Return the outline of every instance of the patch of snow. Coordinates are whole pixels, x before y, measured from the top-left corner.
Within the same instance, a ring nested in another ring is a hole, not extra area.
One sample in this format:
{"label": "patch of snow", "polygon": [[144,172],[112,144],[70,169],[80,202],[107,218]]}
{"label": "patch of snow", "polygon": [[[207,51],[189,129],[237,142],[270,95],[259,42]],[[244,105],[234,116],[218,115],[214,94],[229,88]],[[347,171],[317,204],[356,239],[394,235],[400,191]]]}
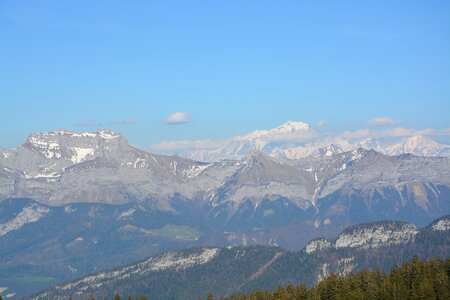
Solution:
{"label": "patch of snow", "polygon": [[98,136],[96,135],[98,134],[89,132],[86,132],[82,133],[71,133],[69,134],[73,137],[92,137],[94,138]]}
{"label": "patch of snow", "polygon": [[60,176],[60,174],[56,172],[48,173],[42,173],[32,174],[28,174],[24,172],[26,179],[51,179],[56,178]]}
{"label": "patch of snow", "polygon": [[139,168],[140,169],[144,169],[148,167],[148,164],[146,159],[142,158],[137,158],[134,162],[130,162],[126,163],[126,164],[127,167],[131,167],[135,169]]}
{"label": "patch of snow", "polygon": [[171,168],[173,168],[173,174],[176,175],[177,169],[177,161],[173,161],[173,163],[170,163]]}
{"label": "patch of snow", "polygon": [[28,140],[35,148],[39,150],[39,152],[49,159],[56,158],[61,158],[60,148],[61,150],[61,148],[57,141],[45,141],[40,139],[33,136],[32,136],[28,138]]}
{"label": "patch of snow", "polygon": [[210,166],[213,164],[208,164],[206,165],[193,165],[189,167],[191,168],[182,171],[183,178],[184,177],[190,179],[197,177],[197,176]]}
{"label": "patch of snow", "polygon": [[136,208],[133,207],[128,210],[121,213],[118,218],[119,220],[123,220],[131,218],[134,213],[136,212]]}
{"label": "patch of snow", "polygon": [[440,220],[432,226],[432,230],[437,231],[445,231],[450,230],[450,219],[444,219]]}
{"label": "patch of snow", "polygon": [[361,159],[363,155],[364,154],[360,153],[357,149],[353,151],[352,150],[352,155],[350,159],[352,161],[356,161]]}
{"label": "patch of snow", "polygon": [[74,147],[70,149],[74,152],[72,153],[74,153],[70,160],[74,163],[79,163],[85,160],[87,156],[93,156],[94,154],[94,149],[92,148],[84,148]]}
{"label": "patch of snow", "polygon": [[9,159],[7,158],[11,157],[11,153],[7,152],[2,152],[3,158],[5,159]]}
{"label": "patch of snow", "polygon": [[0,236],[6,235],[8,233],[19,229],[26,224],[36,222],[43,217],[49,212],[49,208],[36,205],[38,204],[32,204],[26,207],[19,213],[13,219],[6,223],[0,224]]}
{"label": "patch of snow", "polygon": [[64,212],[67,213],[71,213],[76,211],[77,209],[69,205],[64,207]]}
{"label": "patch of snow", "polygon": [[119,137],[121,135],[117,134],[116,134],[112,132],[104,130],[100,131],[99,130],[98,135],[102,138],[108,140],[114,139]]}

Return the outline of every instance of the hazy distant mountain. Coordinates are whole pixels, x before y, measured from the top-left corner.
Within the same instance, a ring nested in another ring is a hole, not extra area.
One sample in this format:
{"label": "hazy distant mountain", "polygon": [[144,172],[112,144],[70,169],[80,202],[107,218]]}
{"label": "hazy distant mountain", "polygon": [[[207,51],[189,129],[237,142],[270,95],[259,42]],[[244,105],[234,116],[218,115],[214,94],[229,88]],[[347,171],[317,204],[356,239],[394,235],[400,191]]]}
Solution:
{"label": "hazy distant mountain", "polygon": [[[21,147],[0,151],[0,200],[9,200],[0,202],[0,273],[11,279],[7,286],[18,284],[12,279],[19,274],[30,279],[27,286],[32,287],[34,276],[43,276],[48,279],[48,284],[132,261],[165,250],[196,246],[215,245],[220,246],[275,245],[294,250],[303,248],[308,240],[319,237],[334,238],[345,227],[356,223],[389,219],[412,222],[419,226],[450,212],[450,159],[445,157],[428,157],[406,154],[391,156],[360,148],[351,151],[341,152],[342,148],[332,146],[316,149],[315,154],[296,160],[271,156],[260,151],[250,151],[239,160],[225,160],[209,163],[195,161],[175,156],[156,155],[130,146],[120,134],[108,131],[88,133],[75,133],[61,130],[55,132],[31,134]],[[253,133],[254,136],[278,136],[295,132],[303,137],[312,131],[306,126],[290,125],[268,132]],[[270,149],[269,142],[262,149]]]}
{"label": "hazy distant mountain", "polygon": [[171,153],[175,152],[181,156],[196,160],[205,161],[215,161],[223,159],[241,159],[251,151],[260,151],[275,157],[294,159],[304,158],[308,156],[329,156],[346,151],[351,151],[361,147],[367,149],[372,149],[384,154],[395,155],[410,153],[423,156],[441,156],[450,157],[450,145],[441,144],[428,137],[418,136],[397,136],[373,138],[361,137],[356,136],[352,137],[322,135],[309,125],[303,122],[297,122],[289,121],[277,127],[269,130],[257,130],[243,136],[232,137],[225,145],[214,149],[204,149],[158,150],[163,153]]}
{"label": "hazy distant mountain", "polygon": [[76,299],[82,298],[91,293],[98,297],[112,297],[116,292],[123,295],[146,294],[151,298],[166,299],[196,299],[198,295],[205,297],[207,292],[212,291],[217,295],[227,295],[241,291],[246,291],[257,288],[272,289],[279,285],[303,283],[313,285],[331,273],[346,275],[353,271],[360,271],[365,268],[376,268],[387,271],[395,264],[399,264],[415,255],[425,258],[436,256],[447,257],[450,250],[450,217],[437,219],[424,229],[418,229],[411,223],[387,221],[356,225],[343,231],[335,240],[317,239],[309,242],[301,252],[289,252],[277,247],[256,247],[200,248],[168,252],[150,257],[142,261],[119,268],[94,274],[50,289],[34,296],[30,299],[63,299],[69,295]]}
{"label": "hazy distant mountain", "polygon": [[384,147],[382,150],[383,153],[391,155],[398,155],[404,153],[410,153],[423,156],[435,156],[450,157],[450,146],[446,145],[440,144],[429,138],[420,136],[415,136],[407,139],[398,143]]}

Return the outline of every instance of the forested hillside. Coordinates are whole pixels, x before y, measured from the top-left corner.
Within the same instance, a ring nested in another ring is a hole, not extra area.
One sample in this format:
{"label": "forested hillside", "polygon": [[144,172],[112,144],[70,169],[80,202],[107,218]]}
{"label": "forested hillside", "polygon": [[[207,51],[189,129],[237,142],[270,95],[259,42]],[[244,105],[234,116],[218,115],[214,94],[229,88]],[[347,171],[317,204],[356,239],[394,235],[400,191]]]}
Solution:
{"label": "forested hillside", "polygon": [[[210,300],[216,299],[225,300],[328,300],[336,299],[355,300],[365,299],[402,300],[412,299],[437,300],[450,298],[450,258],[445,259],[435,258],[428,260],[420,260],[417,255],[412,260],[404,263],[400,266],[395,266],[388,275],[378,270],[364,270],[360,272],[352,273],[346,276],[331,274],[318,283],[315,287],[309,288],[304,285],[288,285],[284,287],[279,287],[272,291],[257,289],[246,294],[241,293],[230,296],[215,297],[212,293],[208,293],[205,299]],[[164,298],[141,296],[121,296],[116,294],[112,300],[151,300]],[[88,300],[95,300],[96,298],[92,296]],[[186,295],[191,298],[195,295]],[[202,299],[199,295],[197,299]]]}

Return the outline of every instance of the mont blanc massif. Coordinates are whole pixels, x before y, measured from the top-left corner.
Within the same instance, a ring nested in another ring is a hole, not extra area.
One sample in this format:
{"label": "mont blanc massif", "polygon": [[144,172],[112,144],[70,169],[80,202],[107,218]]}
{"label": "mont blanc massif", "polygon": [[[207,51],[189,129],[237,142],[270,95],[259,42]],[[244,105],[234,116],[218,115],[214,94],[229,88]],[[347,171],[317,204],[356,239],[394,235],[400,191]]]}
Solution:
{"label": "mont blanc massif", "polygon": [[136,292],[149,295],[151,299],[195,299],[211,291],[221,296],[260,287],[270,289],[289,283],[302,283],[313,285],[331,273],[344,274],[366,268],[388,269],[417,254],[424,258],[439,256],[446,258],[450,252],[450,147],[423,136],[398,137],[387,139],[325,136],[311,140],[316,133],[309,125],[301,122],[288,122],[271,130],[260,130],[235,138],[213,149],[188,149],[177,151],[175,156],[158,149],[159,154],[132,147],[121,134],[106,130],[79,133],[64,130],[30,134],[19,148],[0,150],[0,293],[4,298],[23,297],[34,299],[85,299],[90,295],[101,297]]}

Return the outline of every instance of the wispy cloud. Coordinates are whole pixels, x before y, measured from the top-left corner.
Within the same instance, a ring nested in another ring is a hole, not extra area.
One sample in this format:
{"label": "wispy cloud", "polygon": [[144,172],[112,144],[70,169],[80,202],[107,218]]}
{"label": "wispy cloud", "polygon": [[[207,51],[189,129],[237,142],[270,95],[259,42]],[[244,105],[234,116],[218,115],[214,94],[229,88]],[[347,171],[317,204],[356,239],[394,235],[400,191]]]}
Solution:
{"label": "wispy cloud", "polygon": [[399,121],[393,119],[388,117],[376,117],[378,118],[374,118],[368,121],[367,124],[371,126],[386,126],[399,124]]}
{"label": "wispy cloud", "polygon": [[320,126],[324,126],[328,123],[327,122],[326,120],[320,120],[318,121],[317,122],[317,126],[322,127]]}
{"label": "wispy cloud", "polygon": [[357,139],[374,138],[401,137],[422,136],[426,136],[437,135],[436,131],[430,128],[422,129],[407,128],[399,127],[394,127],[396,128],[391,128],[383,130],[371,130],[366,128],[353,131],[346,131],[340,134],[339,137],[349,139]]}
{"label": "wispy cloud", "polygon": [[113,125],[130,125],[135,123],[135,120],[132,118],[127,118],[125,119],[115,120],[110,123]]}
{"label": "wispy cloud", "polygon": [[88,119],[90,120],[86,120],[80,121],[80,122],[76,124],[76,126],[81,127],[97,127],[101,126],[101,123],[98,121],[94,119]]}
{"label": "wispy cloud", "polygon": [[163,124],[173,125],[180,124],[188,123],[189,122],[188,117],[188,113],[186,112],[175,112],[168,116],[163,122]]}
{"label": "wispy cloud", "polygon": [[203,149],[216,149],[225,145],[227,141],[225,140],[215,140],[207,139],[205,140],[190,140],[168,141],[164,141],[160,143],[151,145],[150,148],[151,149],[162,151],[177,150],[183,150],[190,149],[188,150]]}

